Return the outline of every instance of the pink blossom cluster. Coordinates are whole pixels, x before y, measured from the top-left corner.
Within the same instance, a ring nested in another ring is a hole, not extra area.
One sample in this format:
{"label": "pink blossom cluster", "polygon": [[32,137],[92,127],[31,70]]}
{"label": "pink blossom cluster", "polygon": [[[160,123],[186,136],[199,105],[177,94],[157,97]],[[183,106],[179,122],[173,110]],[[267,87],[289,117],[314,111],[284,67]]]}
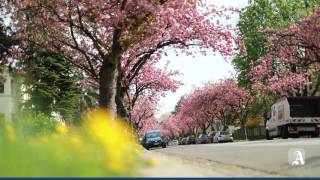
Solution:
{"label": "pink blossom cluster", "polygon": [[308,86],[312,85],[312,81],[319,71],[320,63],[320,33],[319,35],[320,27],[320,8],[310,16],[297,23],[278,30],[266,30],[265,33],[269,35],[268,44],[269,42],[268,52],[265,56],[258,60],[253,66],[250,76],[254,83],[253,89],[263,94],[270,92],[279,95],[288,95],[288,93],[295,93],[307,88]]}
{"label": "pink blossom cluster", "polygon": [[226,116],[232,114],[227,118],[238,118],[247,108],[252,99],[250,93],[245,89],[238,86],[235,80],[231,79],[227,79],[219,82],[218,83],[208,84],[201,88],[196,89],[191,93],[187,95],[182,99],[181,104],[180,110],[175,116],[168,118],[165,122],[165,126],[164,128],[172,134],[177,133],[175,134],[183,135],[192,132],[196,129],[200,129],[203,131],[207,130],[211,125],[218,124],[222,124],[226,127]]}
{"label": "pink blossom cluster", "polygon": [[129,118],[134,125],[136,130],[142,135],[146,130],[151,130],[157,124],[155,114],[158,109],[160,97],[165,96],[167,92],[175,92],[182,83],[175,79],[179,74],[179,72],[174,70],[170,70],[167,65],[163,68],[157,68],[155,64],[149,62],[153,61],[149,61],[135,77],[131,83],[125,97],[126,105],[127,111],[128,109]]}
{"label": "pink blossom cluster", "polygon": [[[112,0],[106,2],[105,0],[77,0],[63,1],[59,0],[45,1],[32,1],[16,0],[8,4],[7,9],[12,12],[12,21],[11,25],[13,32],[15,38],[21,40],[21,46],[12,48],[26,49],[31,44],[40,48],[46,48],[61,53],[71,61],[97,83],[99,80],[99,70],[105,57],[111,52],[116,29],[119,29],[120,34],[121,55],[123,59],[123,67],[127,70],[133,69],[132,74],[135,70],[133,66],[146,56],[152,59],[159,59],[162,55],[161,50],[170,46],[179,49],[183,52],[190,53],[190,46],[197,46],[200,48],[209,48],[214,52],[218,52],[225,56],[229,56],[233,54],[235,37],[232,29],[230,25],[222,25],[208,19],[213,18],[226,18],[225,10],[232,11],[232,9],[220,9],[214,6],[207,6],[202,2],[197,2],[206,8],[199,10],[198,6],[188,1],[174,0],[166,2],[162,4],[157,1],[145,0],[128,0],[124,1]],[[20,54],[16,54],[15,59],[23,59]]]}
{"label": "pink blossom cluster", "polygon": [[159,129],[159,125],[155,117],[155,114],[157,110],[158,106],[158,99],[155,98],[150,96],[143,96],[145,97],[140,97],[135,104],[131,112],[130,111],[131,120],[133,124],[135,130],[136,130],[138,134],[143,135],[146,131],[150,130]]}

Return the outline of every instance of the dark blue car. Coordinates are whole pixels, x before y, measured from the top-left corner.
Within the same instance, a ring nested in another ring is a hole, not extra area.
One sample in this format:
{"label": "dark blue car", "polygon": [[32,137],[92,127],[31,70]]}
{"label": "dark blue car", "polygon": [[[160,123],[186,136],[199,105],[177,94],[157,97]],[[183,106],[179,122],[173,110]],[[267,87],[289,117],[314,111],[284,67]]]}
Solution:
{"label": "dark blue car", "polygon": [[164,136],[161,132],[160,130],[150,130],[152,131],[147,131],[144,136],[142,140],[142,144],[148,151],[151,148],[155,147],[159,147],[166,148],[166,141]]}

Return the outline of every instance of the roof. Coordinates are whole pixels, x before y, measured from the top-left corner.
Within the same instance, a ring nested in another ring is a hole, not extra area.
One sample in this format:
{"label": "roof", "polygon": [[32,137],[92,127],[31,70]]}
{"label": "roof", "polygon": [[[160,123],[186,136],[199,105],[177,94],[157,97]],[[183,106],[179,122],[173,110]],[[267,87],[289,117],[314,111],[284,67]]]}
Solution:
{"label": "roof", "polygon": [[160,132],[160,131],[161,130],[150,130],[148,131],[145,132],[147,133]]}
{"label": "roof", "polygon": [[320,96],[300,96],[296,97],[289,97],[286,99],[291,100],[320,100]]}
{"label": "roof", "polygon": [[276,102],[279,102],[287,99],[288,101],[301,100],[320,100],[320,96],[297,96],[293,97],[283,97],[277,100]]}

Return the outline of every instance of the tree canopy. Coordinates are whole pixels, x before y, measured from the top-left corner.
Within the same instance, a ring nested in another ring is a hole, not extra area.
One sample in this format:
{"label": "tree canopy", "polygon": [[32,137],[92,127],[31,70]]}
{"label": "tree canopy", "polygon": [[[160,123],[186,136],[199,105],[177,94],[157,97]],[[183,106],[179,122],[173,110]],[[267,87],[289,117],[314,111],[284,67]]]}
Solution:
{"label": "tree canopy", "polygon": [[26,1],[16,0],[6,6],[12,15],[12,30],[15,35],[14,38],[21,40],[21,46],[11,51],[15,52],[15,59],[20,60],[27,45],[31,43],[36,46],[61,54],[75,66],[84,72],[88,82],[95,84],[99,89],[99,98],[100,106],[115,110],[116,94],[119,94],[117,107],[121,107],[121,101],[123,101],[123,87],[127,88],[133,79],[147,62],[159,59],[165,47],[173,47],[189,54],[189,48],[195,46],[202,48],[208,48],[225,56],[231,55],[233,51],[233,29],[228,25],[223,25],[211,19],[218,18],[226,18],[224,11],[234,11],[234,9],[221,9],[198,2],[177,0],[169,1],[158,1],[112,0],[107,2],[103,0],[93,1],[84,0],[52,1]]}

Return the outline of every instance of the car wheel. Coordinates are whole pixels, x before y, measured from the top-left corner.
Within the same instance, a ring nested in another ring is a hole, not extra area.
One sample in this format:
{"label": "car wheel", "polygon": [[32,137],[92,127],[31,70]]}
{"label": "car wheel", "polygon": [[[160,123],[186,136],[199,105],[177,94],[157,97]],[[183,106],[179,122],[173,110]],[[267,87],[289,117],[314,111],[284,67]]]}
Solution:
{"label": "car wheel", "polygon": [[293,138],[299,138],[299,134],[294,134],[289,137]]}
{"label": "car wheel", "polygon": [[319,136],[319,132],[314,132],[313,134],[312,132],[312,137],[318,137]]}
{"label": "car wheel", "polygon": [[166,144],[164,144],[163,143],[162,148],[166,148]]}
{"label": "car wheel", "polygon": [[273,138],[269,135],[269,131],[267,129],[266,131],[266,139],[268,140],[272,140]]}
{"label": "car wheel", "polygon": [[283,126],[281,129],[281,135],[283,139],[288,139],[289,135],[288,128],[287,126]]}

